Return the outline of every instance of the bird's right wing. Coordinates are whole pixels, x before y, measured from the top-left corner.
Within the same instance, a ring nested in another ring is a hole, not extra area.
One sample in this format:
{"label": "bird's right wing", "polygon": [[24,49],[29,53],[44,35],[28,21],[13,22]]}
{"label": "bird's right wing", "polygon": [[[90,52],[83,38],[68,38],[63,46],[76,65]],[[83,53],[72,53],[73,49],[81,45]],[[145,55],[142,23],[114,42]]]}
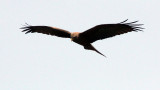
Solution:
{"label": "bird's right wing", "polygon": [[45,34],[52,35],[65,38],[70,38],[70,34],[72,34],[70,32],[65,30],[53,27],[47,26],[32,26],[28,25],[19,29],[25,29],[21,32],[26,32],[26,34],[29,33],[35,33],[33,32],[41,33]]}

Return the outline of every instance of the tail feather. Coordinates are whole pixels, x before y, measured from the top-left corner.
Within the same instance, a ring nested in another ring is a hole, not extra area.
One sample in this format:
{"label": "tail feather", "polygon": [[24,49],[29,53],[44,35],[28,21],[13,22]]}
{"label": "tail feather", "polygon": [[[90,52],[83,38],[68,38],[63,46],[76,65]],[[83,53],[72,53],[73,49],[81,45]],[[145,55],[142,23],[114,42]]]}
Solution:
{"label": "tail feather", "polygon": [[91,45],[91,44],[83,47],[86,49],[87,49],[95,51],[101,55],[105,57],[106,57],[106,56],[97,50]]}
{"label": "tail feather", "polygon": [[95,51],[105,57],[106,57],[106,56],[94,48],[94,52]]}

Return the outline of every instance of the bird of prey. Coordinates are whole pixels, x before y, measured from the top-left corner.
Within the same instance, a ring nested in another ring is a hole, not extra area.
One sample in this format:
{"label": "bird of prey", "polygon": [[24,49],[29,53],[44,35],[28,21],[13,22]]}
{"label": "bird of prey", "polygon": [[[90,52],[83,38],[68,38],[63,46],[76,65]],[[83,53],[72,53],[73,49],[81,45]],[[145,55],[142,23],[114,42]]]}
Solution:
{"label": "bird of prey", "polygon": [[27,24],[26,26],[22,27],[23,31],[21,32],[30,33],[36,33],[34,32],[40,33],[56,36],[64,38],[69,38],[74,42],[81,45],[87,50],[91,50],[95,51],[100,54],[104,56],[105,58],[106,56],[94,48],[91,44],[92,43],[98,40],[99,40],[112,37],[118,35],[126,33],[133,31],[142,31],[143,28],[139,26],[144,24],[137,24],[135,23],[139,21],[129,22],[131,23],[126,23],[126,22],[128,19],[124,21],[119,23],[113,24],[101,24],[91,28],[83,32],[72,32],[72,33],[66,30],[61,29],[59,28],[47,26],[32,26]]}

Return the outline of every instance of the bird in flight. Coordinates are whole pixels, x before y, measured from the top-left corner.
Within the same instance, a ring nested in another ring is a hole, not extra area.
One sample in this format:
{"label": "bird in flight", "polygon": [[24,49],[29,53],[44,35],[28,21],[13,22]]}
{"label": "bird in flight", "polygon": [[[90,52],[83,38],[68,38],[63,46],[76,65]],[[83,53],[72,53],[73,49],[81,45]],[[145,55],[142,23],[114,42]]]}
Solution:
{"label": "bird in flight", "polygon": [[88,50],[92,50],[104,56],[105,58],[106,56],[94,48],[91,44],[92,43],[98,40],[102,40],[103,39],[112,37],[118,35],[134,31],[136,32],[139,31],[143,31],[141,30],[145,28],[139,27],[144,24],[137,24],[135,23],[139,21],[129,22],[131,23],[126,23],[126,22],[128,19],[124,21],[119,23],[113,24],[101,24],[93,27],[83,32],[69,32],[69,31],[54,27],[46,26],[32,26],[27,24],[26,26],[22,27],[23,31],[21,31],[26,33],[24,34],[31,33],[36,33],[34,32],[46,34],[59,37],[65,38],[69,38],[74,42],[83,46],[84,48],[84,49]]}

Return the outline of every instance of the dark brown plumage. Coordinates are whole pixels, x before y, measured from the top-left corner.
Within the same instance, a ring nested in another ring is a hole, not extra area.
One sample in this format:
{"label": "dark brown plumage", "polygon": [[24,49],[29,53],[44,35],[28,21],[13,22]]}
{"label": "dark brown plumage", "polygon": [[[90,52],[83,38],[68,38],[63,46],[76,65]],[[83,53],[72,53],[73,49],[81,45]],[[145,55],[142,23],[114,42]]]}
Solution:
{"label": "dark brown plumage", "polygon": [[79,32],[75,32],[71,33],[68,31],[61,29],[53,27],[47,26],[32,26],[28,25],[24,27],[20,28],[25,30],[21,31],[24,32],[26,32],[26,34],[29,33],[35,33],[33,32],[41,33],[45,34],[52,35],[65,38],[71,38],[74,42],[79,44],[83,46],[84,48],[89,50],[93,50],[102,55],[104,56],[106,55],[104,55],[94,48],[91,44],[92,43],[98,40],[99,40],[111,37],[122,34],[133,31],[143,31],[140,29],[144,29],[140,27],[137,27],[143,24],[134,24],[139,21],[129,22],[131,23],[125,23],[127,20],[124,21],[116,24],[104,24],[98,25],[92,28],[80,33]]}

